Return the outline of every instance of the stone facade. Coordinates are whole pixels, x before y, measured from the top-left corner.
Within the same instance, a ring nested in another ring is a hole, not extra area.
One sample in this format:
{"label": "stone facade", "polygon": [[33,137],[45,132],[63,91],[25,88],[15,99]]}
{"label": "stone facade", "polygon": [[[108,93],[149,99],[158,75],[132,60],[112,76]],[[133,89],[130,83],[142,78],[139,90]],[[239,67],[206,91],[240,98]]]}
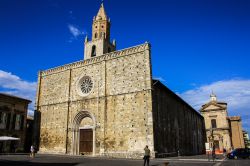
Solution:
{"label": "stone facade", "polygon": [[[121,50],[115,51],[115,41],[111,44],[109,40],[110,32],[110,22],[106,15],[104,8],[102,4],[97,15],[93,21],[93,28],[92,42],[85,38],[85,55],[84,60],[39,72],[36,106],[36,120],[40,129],[39,137],[40,139],[39,152],[44,153],[64,153],[76,155],[83,153],[87,154],[118,157],[125,157],[140,158],[143,154],[145,145],[149,145],[153,158],[155,155],[154,127],[153,123],[157,123],[159,119],[153,119],[153,94],[152,90],[153,86],[152,80],[151,55],[150,44],[146,42],[144,44]],[[188,116],[187,123],[196,120],[192,125],[192,129],[196,129],[195,125],[199,125],[199,129],[195,131],[197,137],[199,136],[198,130],[199,130],[201,135],[203,126],[202,118],[189,107],[186,110]],[[198,147],[202,138],[195,138],[190,138],[190,141],[198,140],[194,146],[196,154],[202,151],[202,146]],[[167,152],[171,150],[177,150],[171,147],[167,150],[159,151],[159,153]],[[173,114],[173,120],[177,114]],[[185,150],[193,150],[191,148]]]}
{"label": "stone facade", "polygon": [[[88,121],[85,123],[92,127],[95,134],[95,153],[99,154],[103,153],[110,154],[115,152],[126,153],[142,152],[143,146],[147,144],[153,149],[152,120],[151,77],[150,54],[150,45],[146,43],[138,46],[123,50],[110,53],[97,57],[50,70],[40,72],[39,77],[39,88],[37,106],[38,110],[41,114],[41,119],[40,152],[46,152],[65,153],[66,148],[68,153],[79,154],[78,146],[75,140],[79,139],[77,133],[80,126],[81,121],[85,116],[91,118],[92,122]],[[93,88],[91,92],[88,96],[81,96],[78,90],[79,80],[85,76],[89,76],[93,82]]]}
{"label": "stone facade", "polygon": [[228,117],[231,133],[231,140],[233,149],[238,148],[245,148],[244,138],[243,135],[241,119],[239,116],[234,116],[232,117]]}
{"label": "stone facade", "polygon": [[16,96],[0,93],[0,136],[7,136],[11,137],[20,138],[20,140],[16,141],[0,141],[0,153],[13,152],[23,152],[25,149],[26,129],[26,124],[28,105],[31,101],[26,99],[21,98]]}
{"label": "stone facade", "polygon": [[224,147],[227,151],[231,151],[232,149],[245,147],[244,146],[243,134],[242,129],[241,118],[237,116],[235,117],[229,117],[228,114],[227,107],[227,103],[217,101],[216,95],[215,94],[211,94],[210,99],[211,97],[210,102],[202,106],[201,110],[200,110],[205,120],[206,133],[207,137],[207,142],[210,142],[211,146],[215,145],[215,147],[218,153],[222,153]]}
{"label": "stone facade", "polygon": [[206,134],[207,138],[206,142],[210,142],[212,147],[214,143],[216,149],[219,153],[223,152],[223,148],[230,152],[231,148],[230,128],[227,118],[228,116],[227,107],[227,103],[223,102],[219,102],[214,94],[213,93],[210,97],[210,102],[202,106],[201,110],[200,110],[205,120]]}

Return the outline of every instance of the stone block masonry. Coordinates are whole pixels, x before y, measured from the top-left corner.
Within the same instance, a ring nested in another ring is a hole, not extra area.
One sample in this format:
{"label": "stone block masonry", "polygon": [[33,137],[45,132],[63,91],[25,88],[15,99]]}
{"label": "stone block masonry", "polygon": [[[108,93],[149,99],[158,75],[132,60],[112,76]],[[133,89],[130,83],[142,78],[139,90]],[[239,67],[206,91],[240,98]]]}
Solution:
{"label": "stone block masonry", "polygon": [[[82,111],[87,111],[92,116],[85,116],[91,118],[95,123],[89,122],[81,127],[88,126],[92,126],[95,137],[92,154],[97,155],[128,156],[133,157],[142,155],[144,146],[148,144],[153,152],[153,134],[151,80],[150,44],[146,43],[141,45],[118,51],[113,52],[94,58],[66,65],[56,68],[40,72],[40,78],[38,98],[37,109],[41,114],[40,152],[55,153],[62,153],[79,154],[79,134],[77,134],[80,126],[76,127],[74,123],[78,123],[75,119],[77,114]],[[86,76],[90,77],[93,82],[93,87],[90,94],[82,97],[79,93],[79,81]],[[78,119],[79,125],[85,117]]]}

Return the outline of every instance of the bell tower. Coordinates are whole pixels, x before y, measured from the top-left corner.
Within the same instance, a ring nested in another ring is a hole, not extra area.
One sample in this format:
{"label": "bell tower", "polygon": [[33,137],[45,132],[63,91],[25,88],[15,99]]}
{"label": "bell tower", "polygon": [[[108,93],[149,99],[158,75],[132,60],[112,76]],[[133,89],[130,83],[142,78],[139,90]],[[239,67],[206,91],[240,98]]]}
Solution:
{"label": "bell tower", "polygon": [[213,92],[212,90],[212,94],[210,96],[210,101],[215,102],[217,101],[217,97],[216,96]]}
{"label": "bell tower", "polygon": [[84,46],[84,60],[89,59],[93,57],[100,56],[106,53],[108,53],[116,50],[116,44],[114,39],[112,43],[110,41],[110,28],[111,24],[110,20],[107,16],[105,11],[103,3],[102,3],[98,12],[96,16],[94,16],[92,26],[92,39],[93,40],[89,41],[87,36],[86,35]]}

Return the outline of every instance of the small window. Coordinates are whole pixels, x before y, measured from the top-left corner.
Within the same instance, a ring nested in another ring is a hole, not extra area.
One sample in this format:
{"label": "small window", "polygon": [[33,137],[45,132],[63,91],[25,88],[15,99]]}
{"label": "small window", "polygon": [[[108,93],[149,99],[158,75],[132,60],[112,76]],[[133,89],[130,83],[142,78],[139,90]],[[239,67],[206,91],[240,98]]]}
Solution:
{"label": "small window", "polygon": [[94,45],[92,46],[91,57],[95,57],[96,55],[96,46]]}
{"label": "small window", "polygon": [[111,49],[112,48],[108,47],[108,53],[111,52]]}
{"label": "small window", "polygon": [[217,128],[216,119],[212,119],[211,122],[212,129],[213,128]]}
{"label": "small window", "polygon": [[17,130],[20,130],[21,128],[21,116],[22,115],[18,114],[16,116],[15,124],[15,128],[13,129]]}
{"label": "small window", "polygon": [[8,113],[0,112],[0,129],[5,129],[6,128],[7,114]]}
{"label": "small window", "polygon": [[14,114],[12,118],[12,124],[11,122],[12,126],[12,129],[15,129],[16,118],[16,114]]}
{"label": "small window", "polygon": [[11,114],[9,113],[8,112],[7,117],[6,129],[9,129],[10,126],[10,122]]}
{"label": "small window", "polygon": [[96,32],[94,36],[95,36],[96,39],[97,37],[97,33]]}
{"label": "small window", "polygon": [[24,126],[24,115],[21,115],[21,116],[20,120],[21,118],[20,123],[20,130],[23,130]]}

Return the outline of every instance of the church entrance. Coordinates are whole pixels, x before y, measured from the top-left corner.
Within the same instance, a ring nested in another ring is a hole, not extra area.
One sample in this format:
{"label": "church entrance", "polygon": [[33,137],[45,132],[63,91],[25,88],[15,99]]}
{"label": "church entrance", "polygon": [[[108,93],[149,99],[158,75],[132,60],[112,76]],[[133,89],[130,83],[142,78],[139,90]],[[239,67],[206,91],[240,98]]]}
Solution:
{"label": "church entrance", "polygon": [[93,133],[92,129],[80,129],[80,137],[79,150],[80,154],[88,154],[92,153],[93,149]]}
{"label": "church entrance", "polygon": [[79,111],[75,116],[73,120],[72,127],[72,154],[75,155],[83,154],[86,155],[91,155],[95,156],[96,143],[95,133],[96,127],[96,123],[95,118],[93,114],[87,111]]}
{"label": "church entrance", "polygon": [[219,142],[220,141],[216,140],[214,142],[215,149],[218,150],[220,149]]}

